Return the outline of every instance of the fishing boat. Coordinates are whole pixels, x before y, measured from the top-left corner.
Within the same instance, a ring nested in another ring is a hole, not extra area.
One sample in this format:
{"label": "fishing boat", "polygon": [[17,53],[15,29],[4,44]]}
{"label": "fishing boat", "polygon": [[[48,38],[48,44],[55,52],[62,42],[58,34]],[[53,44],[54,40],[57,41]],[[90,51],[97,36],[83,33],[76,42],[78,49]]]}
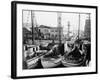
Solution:
{"label": "fishing boat", "polygon": [[73,58],[73,57],[69,59],[68,57],[69,56],[65,57],[66,55],[64,55],[64,59],[63,57],[62,64],[66,67],[73,67],[77,66],[75,67],[79,66],[83,66],[85,64],[86,56],[82,56],[78,59],[77,60]]}
{"label": "fishing boat", "polygon": [[66,67],[72,67],[79,66],[83,66],[85,64],[87,51],[84,45],[80,39],[79,40],[80,32],[80,13],[79,15],[79,19],[78,30],[78,34],[76,38],[78,38],[71,42],[75,42],[73,43],[74,45],[74,47],[70,46],[72,47],[68,46],[68,44],[64,44],[68,47],[64,47],[65,49],[66,50],[62,60],[62,64]]}
{"label": "fishing boat", "polygon": [[[38,64],[41,64],[39,62],[40,61],[40,57],[39,57],[41,54],[39,53],[40,48],[39,45],[36,44],[36,42],[35,42],[35,36],[34,36],[35,34],[34,34],[34,27],[37,26],[35,25],[35,14],[34,14],[34,11],[31,10],[29,13],[31,12],[31,15],[30,16],[31,16],[31,25],[32,25],[32,30],[31,30],[31,33],[32,33],[32,38],[30,39],[31,42],[28,42],[28,44],[24,45],[24,62],[27,67],[27,69],[32,69],[38,66]],[[28,17],[29,17],[29,16]],[[28,19],[29,19],[29,18]]]}
{"label": "fishing boat", "polygon": [[34,45],[30,45],[31,47],[28,46],[28,50],[26,51],[24,51],[24,59],[25,57],[24,61],[26,62],[27,68],[28,69],[33,69],[37,67],[38,67],[38,65],[42,64],[40,62],[40,58],[47,53],[47,50],[40,50],[39,46]]}
{"label": "fishing boat", "polygon": [[44,69],[45,68],[53,68],[59,66],[61,63],[61,59],[62,59],[59,53],[58,49],[58,45],[55,45],[51,50],[46,53],[46,55],[44,55],[41,59],[41,63]]}
{"label": "fishing boat", "polygon": [[49,43],[48,46],[48,50],[49,50],[46,55],[44,55],[41,59],[41,63],[44,69],[45,68],[53,68],[58,66],[61,65],[61,61],[62,59],[59,46],[61,45],[61,13],[58,13],[58,18],[57,16],[58,20],[57,18],[58,22],[58,26],[59,38],[59,42],[57,44],[53,41],[55,40],[53,38],[52,43]]}
{"label": "fishing boat", "polygon": [[86,52],[87,52],[85,48],[84,44],[81,44],[79,48],[77,47],[80,45],[76,46],[74,44],[74,47],[70,49],[70,46],[69,49],[67,45],[68,50],[67,48],[68,52],[67,50],[64,55],[62,60],[62,64],[67,67],[72,67],[79,66],[83,66],[85,64],[86,58]]}
{"label": "fishing boat", "polygon": [[43,58],[41,59],[41,63],[44,69],[45,68],[53,68],[59,66],[61,63],[61,58],[56,59],[54,58]]}
{"label": "fishing boat", "polygon": [[[23,48],[25,49],[24,52],[24,60],[27,66],[27,69],[35,68],[37,66],[39,58],[36,56],[36,51],[40,49],[38,49],[39,47],[40,46],[32,45],[27,45],[23,46],[27,48]],[[26,51],[26,49],[27,49],[27,50]]]}
{"label": "fishing boat", "polygon": [[35,68],[38,64],[39,58],[38,57],[36,58],[37,57],[30,59],[26,61],[27,65],[27,68],[30,69]]}

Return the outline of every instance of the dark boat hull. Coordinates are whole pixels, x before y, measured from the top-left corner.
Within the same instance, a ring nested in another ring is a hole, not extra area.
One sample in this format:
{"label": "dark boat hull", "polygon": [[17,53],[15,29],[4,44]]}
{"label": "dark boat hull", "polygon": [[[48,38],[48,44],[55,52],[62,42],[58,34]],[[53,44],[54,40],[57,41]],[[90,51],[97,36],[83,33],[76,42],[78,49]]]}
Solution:
{"label": "dark boat hull", "polygon": [[70,63],[66,61],[62,61],[62,64],[66,67],[73,67],[82,66],[84,63],[84,61],[76,64],[74,63]]}
{"label": "dark boat hull", "polygon": [[77,62],[78,63],[70,62],[70,60],[66,60],[64,59],[61,61],[62,63],[65,67],[75,67],[80,66],[84,66],[86,60],[86,56],[84,56],[81,61]]}

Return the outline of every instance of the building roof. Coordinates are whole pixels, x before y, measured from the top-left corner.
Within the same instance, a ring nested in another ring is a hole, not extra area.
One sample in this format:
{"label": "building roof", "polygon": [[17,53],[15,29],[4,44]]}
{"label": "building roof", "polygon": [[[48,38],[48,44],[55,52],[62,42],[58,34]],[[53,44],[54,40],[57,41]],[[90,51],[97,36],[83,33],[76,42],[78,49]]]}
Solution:
{"label": "building roof", "polygon": [[40,25],[39,28],[51,28],[51,27],[43,25]]}
{"label": "building roof", "polygon": [[[37,28],[44,28],[53,29],[57,29],[59,27],[53,27],[42,25],[41,25]],[[60,28],[62,28],[61,26]]]}
{"label": "building roof", "polygon": [[31,33],[31,31],[24,27],[23,28],[23,33]]}

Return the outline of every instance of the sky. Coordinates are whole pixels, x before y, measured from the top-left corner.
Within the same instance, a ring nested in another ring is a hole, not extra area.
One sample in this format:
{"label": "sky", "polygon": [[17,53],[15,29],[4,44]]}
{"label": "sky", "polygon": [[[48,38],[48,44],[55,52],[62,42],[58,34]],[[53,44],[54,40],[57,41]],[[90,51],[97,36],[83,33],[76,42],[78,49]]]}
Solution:
{"label": "sky", "polygon": [[[34,23],[37,23],[39,25],[44,25],[52,27],[57,27],[57,12],[48,12],[44,11],[46,12],[42,11],[33,11],[32,14],[34,14],[35,17],[34,20],[35,18]],[[71,13],[66,13],[68,12],[64,13],[62,11],[61,16],[61,23],[63,28],[63,32],[66,33],[67,32],[68,24],[69,21],[70,25],[70,31],[73,31],[74,29],[74,31],[77,30],[78,30],[79,20],[79,14]],[[23,11],[23,23],[27,24],[31,24],[31,11]],[[80,30],[84,30],[85,22],[85,21],[88,17],[88,15],[86,14],[80,14]],[[29,25],[28,27],[30,27]]]}

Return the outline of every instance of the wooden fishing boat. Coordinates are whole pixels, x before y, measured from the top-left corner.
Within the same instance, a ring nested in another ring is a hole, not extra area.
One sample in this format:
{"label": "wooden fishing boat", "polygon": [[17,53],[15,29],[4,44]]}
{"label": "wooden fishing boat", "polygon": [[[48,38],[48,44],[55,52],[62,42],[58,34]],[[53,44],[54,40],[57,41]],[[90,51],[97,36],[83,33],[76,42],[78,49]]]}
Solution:
{"label": "wooden fishing boat", "polygon": [[53,68],[59,66],[61,63],[61,58],[56,58],[58,59],[52,58],[43,58],[41,59],[41,63],[44,69],[45,68]]}
{"label": "wooden fishing boat", "polygon": [[40,60],[41,56],[42,56],[48,51],[44,50],[40,50],[39,46],[33,45],[26,47],[29,49],[25,51],[24,49],[24,61],[27,66],[27,69],[32,69],[36,68],[40,63],[41,65]]}
{"label": "wooden fishing boat", "polygon": [[37,66],[38,62],[39,59],[36,57],[36,52],[35,54],[36,48],[39,46],[30,45],[26,45],[28,46],[23,46],[27,48],[26,49],[24,48],[24,62],[26,63],[27,69],[35,68]]}
{"label": "wooden fishing boat", "polygon": [[62,64],[67,67],[73,67],[77,66],[75,67],[84,65],[86,57],[85,56],[81,56],[83,57],[79,58],[79,60],[71,60],[67,58],[62,60]]}
{"label": "wooden fishing boat", "polygon": [[59,66],[61,63],[61,59],[62,59],[57,48],[58,48],[58,45],[55,45],[46,55],[41,58],[41,63],[44,69],[45,68],[53,68]]}
{"label": "wooden fishing boat", "polygon": [[[69,67],[74,67],[77,66],[75,67],[79,66],[83,66],[86,60],[86,51],[82,50],[84,49],[76,51],[74,50],[77,48],[75,48],[70,52],[69,52],[63,56],[62,63],[64,66]],[[78,53],[78,54],[77,55],[77,53]],[[74,55],[73,56],[73,54],[74,54]],[[76,55],[75,56],[75,54],[76,54]]]}
{"label": "wooden fishing boat", "polygon": [[27,68],[30,69],[35,68],[38,64],[39,58],[37,57],[30,59],[26,61],[27,64]]}

